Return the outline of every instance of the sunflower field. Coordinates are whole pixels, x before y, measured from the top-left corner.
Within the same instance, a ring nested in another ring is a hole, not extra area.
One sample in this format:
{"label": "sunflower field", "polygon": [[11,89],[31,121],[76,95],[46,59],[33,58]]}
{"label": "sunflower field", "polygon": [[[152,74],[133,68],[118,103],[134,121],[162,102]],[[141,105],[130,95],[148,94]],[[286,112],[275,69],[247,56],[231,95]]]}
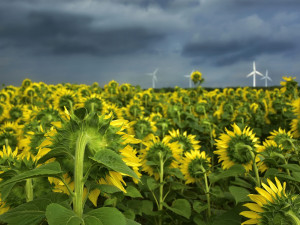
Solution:
{"label": "sunflower field", "polygon": [[26,78],[20,87],[4,86],[0,93],[0,224],[19,225],[184,225],[232,225],[245,224],[300,225],[300,101],[298,84],[293,77],[283,77],[280,88],[266,89],[257,89],[246,87],[207,90],[200,85],[203,81],[201,72],[197,71],[190,76],[196,87],[188,89],[176,87],[171,91],[149,89],[145,90],[127,83],[122,84],[112,81],[102,87],[95,83],[91,85],[65,83],[56,85],[48,85],[42,82],[36,83]]}

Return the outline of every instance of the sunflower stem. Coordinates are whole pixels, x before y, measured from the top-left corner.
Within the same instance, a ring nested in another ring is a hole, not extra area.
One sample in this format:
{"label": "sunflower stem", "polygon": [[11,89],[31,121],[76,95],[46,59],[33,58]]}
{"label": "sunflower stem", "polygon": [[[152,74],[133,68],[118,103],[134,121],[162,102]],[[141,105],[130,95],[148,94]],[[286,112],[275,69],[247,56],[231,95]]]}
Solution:
{"label": "sunflower stem", "polygon": [[210,196],[210,189],[208,183],[207,175],[206,171],[202,165],[201,164],[201,169],[204,174],[205,188],[205,194],[207,199],[208,211],[208,216],[210,219],[211,215],[211,211]]}
{"label": "sunflower stem", "polygon": [[[159,194],[159,206],[158,210],[161,211],[163,210],[163,201],[164,203],[163,196],[163,186],[164,176],[163,178],[164,170],[164,163],[163,159],[162,154],[161,152],[158,153],[160,160],[160,169],[159,173],[160,171],[159,177],[160,181]],[[159,221],[159,225],[162,225],[162,215],[160,215]]]}
{"label": "sunflower stem", "polygon": [[293,225],[300,225],[300,219],[296,216],[298,215],[294,215],[296,214],[291,210],[288,211],[284,214],[292,221]]}
{"label": "sunflower stem", "polygon": [[253,169],[255,174],[257,186],[260,187],[261,187],[259,174],[257,166],[255,159],[256,156],[255,155],[253,151],[251,150],[250,149],[251,158],[252,156],[253,165]]}
{"label": "sunflower stem", "polygon": [[26,179],[25,192],[26,190],[26,202],[29,202],[33,200],[33,189],[32,178],[28,178],[30,179]]}
{"label": "sunflower stem", "polygon": [[74,181],[75,191],[73,201],[73,209],[75,213],[80,217],[78,218],[82,218],[83,210],[83,190],[84,188],[83,175],[84,155],[85,149],[87,142],[87,138],[85,134],[85,132],[81,131],[77,140],[76,145],[75,155],[74,174]]}

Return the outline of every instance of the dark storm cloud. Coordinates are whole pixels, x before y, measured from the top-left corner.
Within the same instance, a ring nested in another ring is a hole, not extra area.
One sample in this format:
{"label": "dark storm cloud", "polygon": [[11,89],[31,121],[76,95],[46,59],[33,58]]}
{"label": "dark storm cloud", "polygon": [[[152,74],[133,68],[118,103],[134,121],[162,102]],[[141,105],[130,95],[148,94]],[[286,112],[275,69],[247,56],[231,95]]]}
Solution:
{"label": "dark storm cloud", "polygon": [[[200,3],[200,1],[198,0],[153,0],[107,0],[105,1],[110,1],[121,4],[128,5],[136,5],[140,7],[147,8],[155,6],[160,7],[160,8],[170,10],[175,9],[181,9],[185,8],[198,6]],[[93,0],[96,1],[98,0]]]}
{"label": "dark storm cloud", "polygon": [[16,8],[18,15],[11,21],[6,9],[2,9],[0,12],[0,43],[4,46],[20,48],[24,48],[39,54],[51,54],[51,53],[64,55],[73,54],[86,54],[99,56],[103,56],[119,54],[132,53],[139,51],[146,51],[151,44],[164,38],[164,34],[135,25],[130,27],[106,28],[98,28],[91,25],[95,19],[90,16],[57,11],[37,11],[31,10],[27,12]]}
{"label": "dark storm cloud", "polygon": [[289,51],[294,49],[296,45],[290,42],[286,41],[273,41],[268,39],[262,38],[252,38],[248,39],[237,40],[221,41],[205,41],[190,43],[186,44],[183,49],[181,53],[185,56],[194,58],[196,64],[198,59],[200,61],[208,61],[212,63],[217,66],[221,66],[233,64],[240,61],[254,60],[258,56],[266,54],[270,54],[285,53]]}

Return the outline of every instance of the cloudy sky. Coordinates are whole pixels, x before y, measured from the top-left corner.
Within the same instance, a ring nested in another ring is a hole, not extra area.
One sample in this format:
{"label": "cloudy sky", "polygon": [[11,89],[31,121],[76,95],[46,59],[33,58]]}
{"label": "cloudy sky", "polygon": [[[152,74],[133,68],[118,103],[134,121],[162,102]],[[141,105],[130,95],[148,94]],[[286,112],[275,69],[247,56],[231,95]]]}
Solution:
{"label": "cloudy sky", "polygon": [[[28,78],[36,82],[42,81],[49,84],[55,84],[63,82],[91,84],[96,81],[102,86],[112,80],[122,83],[129,83],[147,88],[152,86],[152,77],[145,75],[158,68],[156,87],[188,87],[189,81],[184,76],[195,70],[201,71],[205,80],[204,87],[252,86],[252,78],[245,76],[252,71],[252,64],[255,59],[257,70],[265,74],[267,69],[272,81],[268,85],[279,85],[283,75],[287,76],[300,77],[300,0],[294,0],[0,0],[0,84],[19,86],[24,78]],[[258,77],[256,86],[263,86],[265,82]]]}

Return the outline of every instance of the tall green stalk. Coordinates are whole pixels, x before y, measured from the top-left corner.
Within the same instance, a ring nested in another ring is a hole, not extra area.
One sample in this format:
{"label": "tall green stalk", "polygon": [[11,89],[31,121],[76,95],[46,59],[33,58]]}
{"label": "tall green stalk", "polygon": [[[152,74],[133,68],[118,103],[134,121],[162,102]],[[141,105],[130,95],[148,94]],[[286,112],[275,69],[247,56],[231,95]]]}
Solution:
{"label": "tall green stalk", "polygon": [[205,194],[207,199],[208,211],[207,210],[208,214],[209,219],[211,216],[211,211],[210,196],[210,192],[209,194],[210,190],[209,185],[208,186],[207,172],[201,164],[201,169],[204,175],[205,187]]}
{"label": "tall green stalk", "polygon": [[253,165],[253,169],[255,174],[257,186],[260,187],[261,187],[259,174],[257,166],[255,159],[255,155],[253,151],[251,150],[250,149],[251,158],[252,156]]}
{"label": "tall green stalk", "polygon": [[[163,196],[163,189],[164,175],[163,177],[164,173],[164,163],[163,159],[162,154],[163,153],[159,152],[160,163],[159,180],[160,178],[159,194],[159,205],[158,210],[161,211],[163,210],[163,201],[164,203]],[[159,225],[162,225],[162,215],[160,215],[159,221]]]}
{"label": "tall green stalk", "polygon": [[73,208],[74,212],[78,215],[79,218],[82,218],[83,210],[83,192],[84,186],[83,175],[84,155],[85,149],[87,142],[87,138],[84,131],[82,129],[77,140],[76,145],[75,155],[74,174],[74,184],[75,190],[73,200]]}

